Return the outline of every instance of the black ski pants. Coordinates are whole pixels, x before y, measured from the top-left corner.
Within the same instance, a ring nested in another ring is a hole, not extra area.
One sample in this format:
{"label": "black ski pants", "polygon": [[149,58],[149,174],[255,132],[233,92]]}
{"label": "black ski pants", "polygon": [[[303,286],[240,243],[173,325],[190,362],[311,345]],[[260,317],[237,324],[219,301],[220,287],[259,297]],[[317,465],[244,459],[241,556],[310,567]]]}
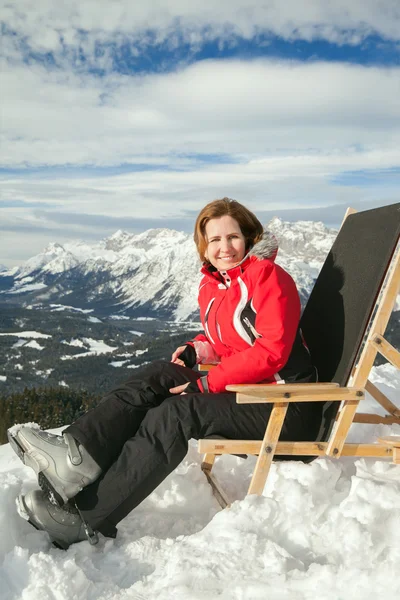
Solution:
{"label": "black ski pants", "polygon": [[[97,481],[83,489],[74,499],[83,517],[93,529],[111,537],[116,535],[116,524],[145,499],[178,465],[185,457],[188,447],[188,440],[219,436],[229,439],[262,439],[272,406],[268,404],[237,405],[233,392],[216,394],[206,393],[194,393],[172,396],[168,389],[199,378],[200,374],[188,368],[168,362],[158,361],[139,369],[133,377],[104,397],[99,405],[87,412],[64,431],[69,433],[82,444],[104,471]],[[280,439],[298,441],[317,434],[321,414],[315,414],[315,403],[291,404],[287,414]]]}

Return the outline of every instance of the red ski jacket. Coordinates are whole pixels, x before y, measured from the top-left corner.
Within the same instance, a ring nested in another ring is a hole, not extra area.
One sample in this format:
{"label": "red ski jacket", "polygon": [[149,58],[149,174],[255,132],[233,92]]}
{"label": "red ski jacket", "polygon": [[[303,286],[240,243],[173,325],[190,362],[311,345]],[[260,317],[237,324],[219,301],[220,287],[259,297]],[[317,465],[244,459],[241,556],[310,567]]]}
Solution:
{"label": "red ski jacket", "polygon": [[198,335],[191,342],[195,349],[198,363],[219,363],[207,375],[197,382],[202,391],[216,393],[225,391],[225,385],[240,383],[273,383],[294,380],[298,374],[309,370],[311,366],[309,354],[302,342],[298,327],[300,316],[300,302],[295,283],[289,274],[274,262],[277,251],[276,239],[269,232],[265,232],[263,238],[237,266],[222,272],[209,265],[202,268],[203,277],[199,287],[199,302],[201,319],[205,334]]}

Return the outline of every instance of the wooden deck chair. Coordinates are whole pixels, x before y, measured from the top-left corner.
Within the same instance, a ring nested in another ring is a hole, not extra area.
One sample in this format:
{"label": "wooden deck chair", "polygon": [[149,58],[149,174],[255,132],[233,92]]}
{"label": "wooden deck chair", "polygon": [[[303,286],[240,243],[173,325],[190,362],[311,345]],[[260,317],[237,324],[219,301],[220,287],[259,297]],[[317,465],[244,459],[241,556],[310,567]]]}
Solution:
{"label": "wooden deck chair", "polygon": [[[314,363],[318,369],[320,383],[271,385],[265,384],[247,385],[230,385],[225,389],[235,392],[237,403],[272,403],[273,407],[263,441],[244,440],[208,439],[199,440],[198,451],[204,453],[202,469],[206,475],[221,506],[227,506],[229,501],[211,471],[216,457],[223,454],[259,455],[247,494],[262,494],[273,457],[305,457],[310,460],[323,455],[333,457],[350,456],[390,458],[400,465],[400,435],[381,438],[374,444],[349,444],[346,440],[352,422],[400,424],[400,409],[396,406],[368,380],[377,352],[381,353],[390,363],[400,368],[400,353],[384,339],[384,333],[395,303],[400,284],[400,203],[358,213],[352,209],[348,210],[342,226],[317,279],[301,318],[301,327]],[[323,417],[318,438],[305,442],[278,442],[289,402],[323,402]],[[356,413],[359,404],[365,397],[366,389],[385,410],[387,415]]]}

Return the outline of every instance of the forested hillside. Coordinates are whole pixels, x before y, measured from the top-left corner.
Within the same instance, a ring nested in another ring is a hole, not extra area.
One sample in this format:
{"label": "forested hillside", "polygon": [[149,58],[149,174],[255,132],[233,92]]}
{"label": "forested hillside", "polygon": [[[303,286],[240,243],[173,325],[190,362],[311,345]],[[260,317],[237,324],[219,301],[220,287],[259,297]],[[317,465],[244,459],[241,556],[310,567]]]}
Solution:
{"label": "forested hillside", "polygon": [[102,319],[84,313],[65,310],[29,310],[17,307],[2,306],[0,312],[0,443],[6,442],[6,429],[16,423],[34,421],[45,428],[56,427],[70,422],[93,405],[107,392],[134,375],[137,368],[151,361],[163,359],[168,360],[175,348],[193,337],[199,329],[199,324],[188,323],[164,322],[153,319],[135,320],[121,317]]}
{"label": "forested hillside", "polygon": [[49,388],[27,389],[20,393],[15,393],[8,396],[0,396],[0,444],[7,443],[7,429],[16,423],[35,422],[45,429],[58,427],[70,423],[90,408],[96,404],[100,398],[83,390],[76,390],[59,387],[47,387]]}

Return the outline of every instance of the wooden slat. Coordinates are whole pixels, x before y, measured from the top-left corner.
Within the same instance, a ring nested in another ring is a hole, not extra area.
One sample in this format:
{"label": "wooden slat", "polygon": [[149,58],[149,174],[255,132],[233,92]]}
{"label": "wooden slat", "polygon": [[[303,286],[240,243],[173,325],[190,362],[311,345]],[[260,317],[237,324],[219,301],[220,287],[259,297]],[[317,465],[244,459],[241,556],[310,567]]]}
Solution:
{"label": "wooden slat", "polygon": [[198,442],[198,452],[202,453],[239,454],[249,454],[254,455],[258,454],[262,444],[262,440],[255,441],[251,440],[229,440],[223,439],[219,440],[215,439],[200,439]]}
{"label": "wooden slat", "polygon": [[237,393],[236,400],[237,404],[260,403],[274,403],[278,401],[303,402],[309,402],[346,401],[353,402],[357,405],[360,400],[364,399],[365,395],[364,390],[357,388],[345,388],[327,389],[323,392],[318,390],[307,392],[299,391],[289,392],[279,389],[285,386],[275,386],[280,388],[272,392],[268,392],[268,397],[260,397],[258,390],[251,394]]}
{"label": "wooden slat", "polygon": [[[262,441],[238,440],[218,440],[204,439],[199,441],[199,452],[215,453],[216,455],[231,454],[239,454],[258,455],[260,452]],[[279,441],[276,446],[275,455],[302,456],[325,456],[328,445],[328,442],[283,442]],[[388,445],[380,444],[345,444],[341,456],[365,457],[386,458],[391,457],[392,453],[391,449]]]}
{"label": "wooden slat", "polygon": [[330,382],[326,383],[305,383],[283,384],[230,384],[226,386],[226,391],[238,392],[248,394],[254,393],[255,395],[264,396],[270,393],[275,394],[273,393],[279,394],[283,392],[288,392],[290,393],[298,391],[306,392],[319,391],[325,391],[331,388],[339,388],[339,384],[334,382]]}
{"label": "wooden slat", "polygon": [[327,455],[333,457],[338,458],[341,456],[343,447],[349,431],[350,427],[353,422],[357,409],[359,403],[351,402],[344,402],[335,424],[334,429],[328,444]]}
{"label": "wooden slat", "polygon": [[372,341],[373,345],[381,355],[385,357],[392,365],[400,369],[400,352],[395,348],[381,335],[377,334]]}
{"label": "wooden slat", "polygon": [[400,436],[389,436],[385,437],[379,437],[378,439],[381,443],[390,447],[393,451],[393,462],[396,464],[400,464]]}
{"label": "wooden slat", "polygon": [[353,423],[376,424],[384,424],[388,425],[399,424],[400,426],[400,417],[396,417],[387,415],[382,416],[382,415],[373,414],[369,413],[363,413],[357,412],[354,416]]}
{"label": "wooden slat", "polygon": [[219,365],[213,364],[199,364],[198,366],[198,370],[201,371],[209,371]]}
{"label": "wooden slat", "polygon": [[385,394],[379,390],[369,379],[365,386],[366,391],[372,395],[373,397],[387,412],[395,417],[400,417],[400,410],[394,403],[389,400]]}
{"label": "wooden slat", "polygon": [[392,436],[386,436],[378,437],[378,441],[383,444],[385,444],[391,447],[399,447],[400,449],[400,436],[396,436],[394,435]]}
{"label": "wooden slat", "polygon": [[249,488],[248,494],[254,494],[261,495],[263,491],[276,448],[288,407],[288,402],[280,402],[274,404],[267,426],[265,435],[262,442],[256,465]]}

